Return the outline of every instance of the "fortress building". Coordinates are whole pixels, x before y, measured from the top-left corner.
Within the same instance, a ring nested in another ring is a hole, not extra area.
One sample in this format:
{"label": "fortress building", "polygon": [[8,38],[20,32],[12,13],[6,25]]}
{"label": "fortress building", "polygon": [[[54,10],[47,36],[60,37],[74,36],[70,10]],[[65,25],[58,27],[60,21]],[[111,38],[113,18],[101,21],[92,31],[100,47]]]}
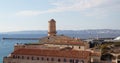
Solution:
{"label": "fortress building", "polygon": [[26,44],[16,44],[14,47],[14,51],[8,56],[3,58],[3,63],[85,63],[96,62],[100,62],[100,57],[101,53],[98,51],[96,51],[92,50],[92,52],[89,48],[89,45],[85,42],[82,41],[82,40],[66,36],[62,35],[57,35],[56,28],[56,21],[53,19],[51,19],[48,23],[49,27],[48,28],[48,36],[41,38],[40,39],[38,43]]}

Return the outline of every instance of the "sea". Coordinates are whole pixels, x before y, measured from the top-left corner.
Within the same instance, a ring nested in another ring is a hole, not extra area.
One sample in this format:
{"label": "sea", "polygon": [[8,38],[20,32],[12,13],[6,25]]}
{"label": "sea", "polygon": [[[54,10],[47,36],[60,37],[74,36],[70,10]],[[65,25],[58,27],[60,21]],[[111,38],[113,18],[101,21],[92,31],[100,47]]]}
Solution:
{"label": "sea", "polygon": [[14,45],[17,43],[23,43],[21,44],[28,43],[32,43],[40,41],[38,40],[3,40],[3,38],[40,38],[46,36],[45,34],[0,34],[0,63],[3,63],[3,57],[7,56],[11,53],[12,53],[14,49]]}

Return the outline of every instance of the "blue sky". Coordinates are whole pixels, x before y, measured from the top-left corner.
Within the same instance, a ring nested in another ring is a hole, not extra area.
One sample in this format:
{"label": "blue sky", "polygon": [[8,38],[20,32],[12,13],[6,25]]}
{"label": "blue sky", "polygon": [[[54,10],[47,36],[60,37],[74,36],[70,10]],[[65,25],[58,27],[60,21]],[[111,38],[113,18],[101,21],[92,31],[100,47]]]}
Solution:
{"label": "blue sky", "polygon": [[90,29],[120,29],[120,0],[0,0],[0,32],[18,31],[29,30],[47,30],[48,25],[48,21],[51,19],[55,19],[57,23],[57,29],[62,30],[73,30]]}

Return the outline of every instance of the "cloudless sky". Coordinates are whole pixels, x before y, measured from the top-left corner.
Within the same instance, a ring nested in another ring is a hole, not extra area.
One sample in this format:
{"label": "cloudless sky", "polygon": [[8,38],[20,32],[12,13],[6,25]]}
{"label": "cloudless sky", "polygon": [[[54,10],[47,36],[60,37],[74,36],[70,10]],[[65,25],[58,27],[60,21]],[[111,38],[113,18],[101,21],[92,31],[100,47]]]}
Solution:
{"label": "cloudless sky", "polygon": [[18,31],[29,30],[47,30],[48,25],[48,21],[51,19],[55,19],[57,23],[57,29],[62,30],[73,30],[90,29],[120,29],[120,0],[0,0],[0,32]]}

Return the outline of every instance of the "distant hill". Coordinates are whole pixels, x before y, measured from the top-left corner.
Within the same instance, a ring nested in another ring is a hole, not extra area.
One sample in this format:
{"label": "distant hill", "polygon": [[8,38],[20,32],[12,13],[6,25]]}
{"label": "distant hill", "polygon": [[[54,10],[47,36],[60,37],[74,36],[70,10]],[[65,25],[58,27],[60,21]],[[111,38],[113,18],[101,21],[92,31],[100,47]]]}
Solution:
{"label": "distant hill", "polygon": [[[95,37],[102,38],[113,38],[119,36],[120,36],[120,30],[104,29],[92,29],[88,30],[58,30],[57,33],[58,35],[62,35],[60,34],[69,36],[73,37],[84,38],[97,38]],[[36,30],[32,31],[23,31],[9,32],[3,34],[33,34],[38,35],[43,34],[47,35],[47,30]]]}

